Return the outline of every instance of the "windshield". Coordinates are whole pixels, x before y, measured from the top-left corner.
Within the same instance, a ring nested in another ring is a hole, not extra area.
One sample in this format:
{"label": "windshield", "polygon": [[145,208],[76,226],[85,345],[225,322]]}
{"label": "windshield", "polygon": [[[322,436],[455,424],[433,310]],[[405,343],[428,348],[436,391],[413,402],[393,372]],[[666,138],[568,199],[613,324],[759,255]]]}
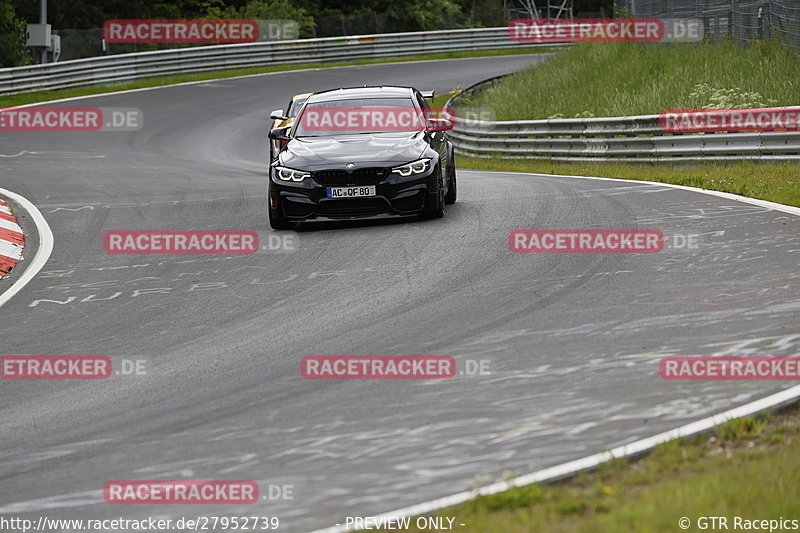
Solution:
{"label": "windshield", "polygon": [[295,137],[321,137],[338,135],[408,131],[422,131],[426,128],[422,111],[416,106],[411,98],[362,98],[322,102],[312,102],[305,107],[296,123]]}

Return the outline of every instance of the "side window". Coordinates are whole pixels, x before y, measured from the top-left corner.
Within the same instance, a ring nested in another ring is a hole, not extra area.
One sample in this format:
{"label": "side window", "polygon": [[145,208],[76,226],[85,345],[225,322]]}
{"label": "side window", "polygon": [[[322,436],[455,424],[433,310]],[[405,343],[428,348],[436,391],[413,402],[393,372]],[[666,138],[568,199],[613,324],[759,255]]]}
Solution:
{"label": "side window", "polygon": [[416,92],[415,95],[416,99],[423,111],[430,111],[430,108],[427,102],[423,96],[418,92]]}
{"label": "side window", "polygon": [[415,92],[415,95],[417,102],[421,109],[426,119],[433,117],[433,113],[424,97],[418,92]]}
{"label": "side window", "polygon": [[290,103],[287,109],[286,116],[290,118],[295,118],[298,114],[300,109],[308,98],[301,98],[297,99],[293,99]]}

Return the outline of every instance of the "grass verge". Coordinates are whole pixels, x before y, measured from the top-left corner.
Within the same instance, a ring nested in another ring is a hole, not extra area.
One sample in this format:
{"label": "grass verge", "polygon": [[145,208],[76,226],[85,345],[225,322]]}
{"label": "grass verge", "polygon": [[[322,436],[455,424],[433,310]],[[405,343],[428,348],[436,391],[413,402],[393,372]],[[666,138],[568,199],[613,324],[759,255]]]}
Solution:
{"label": "grass verge", "polygon": [[425,60],[448,59],[548,53],[556,50],[547,48],[507,48],[503,49],[458,51],[403,57],[393,57],[370,60],[366,59],[331,63],[315,63],[285,64],[176,75],[152,77],[126,83],[97,85],[50,91],[41,91],[5,96],[0,96],[0,108],[10,107],[38,102],[81,96],[189,82],[229,78],[239,76],[296,70],[344,66],[353,66],[383,63],[395,63]]}
{"label": "grass verge", "polygon": [[773,42],[760,42],[744,49],[734,42],[725,41],[718,43],[705,42],[668,45],[657,45],[638,43],[583,43],[564,50],[541,65],[512,74],[481,94],[478,99],[493,107],[498,120],[509,120],[654,114],[670,108],[740,108],[800,105],[800,54]]}
{"label": "grass verge", "polygon": [[[653,114],[672,108],[738,108],[798,105],[800,101],[800,54],[774,42],[759,42],[745,49],[730,41],[664,45],[633,43],[582,43],[561,51],[543,63],[508,76],[471,99],[491,108],[498,120],[508,120]],[[677,161],[651,164],[614,162],[604,163],[583,162],[574,163],[545,160],[518,160],[506,158],[479,159],[460,156],[457,160],[460,167],[488,170],[595,176],[664,182],[732,193],[800,207],[800,163],[761,163],[749,161],[690,164]]]}
{"label": "grass verge", "polygon": [[[718,427],[714,434],[691,439],[675,440],[656,447],[642,459],[632,462],[620,460],[605,464],[599,469],[556,484],[526,486],[489,496],[479,496],[464,504],[442,510],[430,516],[455,518],[453,523],[457,531],[489,533],[597,533],[702,531],[702,517],[715,516],[727,517],[727,526],[733,531],[735,516],[747,520],[790,520],[785,529],[773,528],[773,531],[798,529],[800,514],[800,406],[796,406],[771,416],[733,420]],[[679,519],[687,517],[691,525],[686,529],[679,527]],[[407,532],[430,531],[411,527]]]}
{"label": "grass verge", "polygon": [[703,163],[684,166],[677,166],[671,163],[575,163],[546,160],[521,160],[494,158],[487,159],[457,156],[457,167],[480,170],[525,172],[549,174],[592,176],[652,181],[682,185],[731,193],[793,206],[800,207],[800,164],[791,162],[777,163],[762,163],[751,161],[739,161],[731,163]]}

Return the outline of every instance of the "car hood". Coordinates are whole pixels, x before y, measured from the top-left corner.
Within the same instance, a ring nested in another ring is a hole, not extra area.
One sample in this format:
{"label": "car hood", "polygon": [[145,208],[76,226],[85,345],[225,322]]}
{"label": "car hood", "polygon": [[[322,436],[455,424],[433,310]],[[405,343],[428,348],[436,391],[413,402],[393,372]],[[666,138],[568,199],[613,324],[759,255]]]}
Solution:
{"label": "car hood", "polygon": [[428,147],[424,132],[411,132],[399,135],[395,133],[389,134],[364,134],[330,137],[292,139],[280,155],[280,164],[295,169],[312,171],[326,169],[344,169],[346,164],[353,163],[359,168],[372,167],[385,167],[407,163],[421,158]]}

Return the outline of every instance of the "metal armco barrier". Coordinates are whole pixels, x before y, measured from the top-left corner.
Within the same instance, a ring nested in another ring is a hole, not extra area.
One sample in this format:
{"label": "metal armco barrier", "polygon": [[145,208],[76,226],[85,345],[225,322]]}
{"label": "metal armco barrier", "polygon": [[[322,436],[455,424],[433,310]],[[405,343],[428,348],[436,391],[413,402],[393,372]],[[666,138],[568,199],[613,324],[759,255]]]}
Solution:
{"label": "metal armco barrier", "polygon": [[508,27],[368,35],[208,46],[105,56],[40,65],[0,69],[0,95],[96,84],[113,84],[153,76],[178,74],[236,68],[261,67],[268,65],[315,62],[325,63],[359,59],[375,59],[452,51],[517,47],[521,48],[556,47],[565,45],[517,43],[508,38]]}
{"label": "metal armco barrier", "polygon": [[661,130],[659,115],[650,115],[619,117],[504,121],[471,120],[470,116],[480,116],[482,110],[468,100],[482,89],[499,79],[494,78],[472,86],[449,100],[446,105],[456,111],[455,125],[450,134],[457,153],[477,157],[499,157],[527,159],[545,159],[567,161],[631,161],[640,162],[756,159],[769,160],[800,160],[800,131],[721,133],[666,133]]}
{"label": "metal armco barrier", "polygon": [[774,132],[661,134],[658,115],[631,117],[495,122],[473,121],[457,118],[455,127],[450,134],[457,153],[479,157],[497,156],[519,158],[535,158],[574,161],[596,160],[607,161],[713,160],[741,159],[800,160],[800,131]]}

